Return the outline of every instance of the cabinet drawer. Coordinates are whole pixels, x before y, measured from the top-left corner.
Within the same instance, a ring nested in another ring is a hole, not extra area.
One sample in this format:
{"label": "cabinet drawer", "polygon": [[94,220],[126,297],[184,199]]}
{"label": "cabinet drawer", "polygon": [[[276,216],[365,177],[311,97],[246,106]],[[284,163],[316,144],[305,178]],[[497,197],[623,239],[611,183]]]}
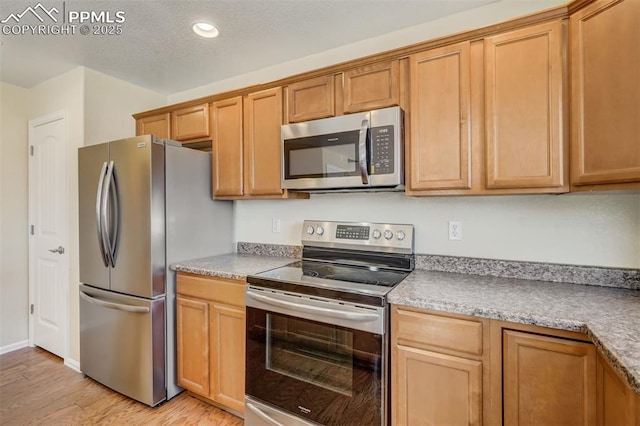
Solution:
{"label": "cabinet drawer", "polygon": [[482,343],[482,322],[446,317],[400,309],[396,309],[397,316],[395,320],[397,324],[397,334],[396,338],[400,341],[412,342],[436,348],[474,355],[482,355],[483,348]]}
{"label": "cabinet drawer", "polygon": [[182,273],[178,273],[177,282],[177,294],[187,296],[214,301],[236,306],[245,307],[245,282],[240,280],[235,280],[220,278],[210,278]]}

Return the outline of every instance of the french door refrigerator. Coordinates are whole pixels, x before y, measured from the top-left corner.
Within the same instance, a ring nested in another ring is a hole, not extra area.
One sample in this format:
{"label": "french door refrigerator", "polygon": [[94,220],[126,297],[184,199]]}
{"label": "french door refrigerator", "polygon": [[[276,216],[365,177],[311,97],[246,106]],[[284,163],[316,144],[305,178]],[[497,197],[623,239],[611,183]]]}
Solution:
{"label": "french door refrigerator", "polygon": [[173,263],[184,260],[232,252],[232,203],[211,200],[211,154],[182,147],[177,142],[158,139],[151,135],[132,138],[79,148],[78,157],[79,169],[80,317],[80,365],[83,373],[118,392],[151,406],[173,397],[181,391],[176,382],[175,295],[175,273],[168,268]]}

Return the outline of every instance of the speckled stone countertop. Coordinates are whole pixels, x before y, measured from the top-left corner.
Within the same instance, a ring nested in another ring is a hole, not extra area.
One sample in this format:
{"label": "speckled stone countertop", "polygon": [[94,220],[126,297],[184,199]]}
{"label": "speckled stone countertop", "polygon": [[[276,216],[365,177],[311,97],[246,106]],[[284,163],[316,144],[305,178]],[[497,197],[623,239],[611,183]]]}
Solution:
{"label": "speckled stone countertop", "polygon": [[640,291],[624,289],[508,278],[420,270],[416,270],[387,295],[389,302],[395,304],[540,326],[585,333],[618,371],[626,378],[629,385],[640,395]]}
{"label": "speckled stone countertop", "polygon": [[259,255],[239,253],[232,253],[216,256],[180,262],[171,265],[171,269],[177,271],[209,276],[233,279],[243,280],[249,275],[283,266],[299,259],[292,257],[284,257]]}

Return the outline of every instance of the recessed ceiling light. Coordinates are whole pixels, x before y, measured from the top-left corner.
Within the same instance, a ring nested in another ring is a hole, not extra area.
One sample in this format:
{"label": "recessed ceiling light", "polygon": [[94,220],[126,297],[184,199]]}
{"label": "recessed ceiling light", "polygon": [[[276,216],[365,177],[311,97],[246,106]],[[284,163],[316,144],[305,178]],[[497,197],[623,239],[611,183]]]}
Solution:
{"label": "recessed ceiling light", "polygon": [[213,25],[209,23],[203,22],[197,22],[192,27],[193,31],[200,36],[207,38],[214,38],[218,36],[219,32],[218,28]]}

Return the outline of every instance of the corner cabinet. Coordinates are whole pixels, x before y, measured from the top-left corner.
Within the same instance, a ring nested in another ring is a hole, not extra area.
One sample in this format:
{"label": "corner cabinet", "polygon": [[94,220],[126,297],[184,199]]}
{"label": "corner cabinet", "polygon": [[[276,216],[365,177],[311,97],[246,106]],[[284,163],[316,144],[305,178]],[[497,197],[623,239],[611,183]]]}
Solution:
{"label": "corner cabinet", "polygon": [[509,330],[504,330],[503,335],[503,392],[504,426],[512,426],[524,424],[535,425],[574,425],[579,426],[596,424],[596,350],[593,344],[548,336]]}
{"label": "corner cabinet", "polygon": [[484,40],[485,56],[485,115],[486,185],[487,189],[540,188],[547,192],[568,192],[568,145],[566,141],[566,106],[565,85],[566,77],[565,56],[565,21],[557,21],[538,25],[489,37]]}
{"label": "corner cabinet", "polygon": [[205,277],[182,273],[177,273],[177,353],[178,385],[216,405],[237,414],[244,413],[245,343],[245,322],[244,281]]}
{"label": "corner cabinet", "polygon": [[572,14],[570,19],[571,57],[572,164],[571,189],[623,189],[640,188],[640,0],[598,0]]}

